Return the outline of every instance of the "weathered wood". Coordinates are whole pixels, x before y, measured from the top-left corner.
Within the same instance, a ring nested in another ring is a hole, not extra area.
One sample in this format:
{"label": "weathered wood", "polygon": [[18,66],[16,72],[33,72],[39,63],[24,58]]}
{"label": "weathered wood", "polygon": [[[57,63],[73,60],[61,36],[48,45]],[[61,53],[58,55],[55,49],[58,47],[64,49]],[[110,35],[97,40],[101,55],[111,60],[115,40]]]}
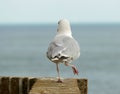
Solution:
{"label": "weathered wood", "polygon": [[11,93],[9,94],[19,94],[19,78],[17,77],[12,77],[10,81],[11,81],[10,84],[10,91]]}
{"label": "weathered wood", "polygon": [[22,78],[22,94],[28,94],[28,87],[29,89],[28,84],[28,78],[26,77],[24,78]]}
{"label": "weathered wood", "polygon": [[2,77],[0,75],[0,94],[1,94],[1,86],[2,88],[1,83],[1,79]]}
{"label": "weathered wood", "polygon": [[1,80],[0,89],[1,87],[0,94],[9,94],[9,77],[2,77]]}
{"label": "weathered wood", "polygon": [[[86,83],[87,85],[87,80],[81,79],[65,79],[64,78],[63,83],[57,83],[57,79],[53,78],[40,78],[40,80],[39,78],[33,86],[32,89],[31,89],[29,94],[87,94],[87,89],[86,85],[87,87]],[[86,89],[86,93],[85,91]],[[81,82],[83,83],[80,83]],[[82,85],[83,84],[85,85]]]}
{"label": "weathered wood", "polygon": [[68,79],[64,79],[63,82],[64,83],[57,83],[57,79],[55,78],[40,78],[24,77],[1,77],[0,75],[0,94],[29,94],[27,93],[32,94],[87,94],[88,92],[88,84],[87,79],[71,79],[73,78]]}
{"label": "weathered wood", "polygon": [[87,94],[88,92],[88,80],[86,79],[77,79],[79,90],[80,88],[81,94]]}
{"label": "weathered wood", "polygon": [[30,91],[32,87],[35,82],[36,82],[37,78],[29,78],[29,89]]}

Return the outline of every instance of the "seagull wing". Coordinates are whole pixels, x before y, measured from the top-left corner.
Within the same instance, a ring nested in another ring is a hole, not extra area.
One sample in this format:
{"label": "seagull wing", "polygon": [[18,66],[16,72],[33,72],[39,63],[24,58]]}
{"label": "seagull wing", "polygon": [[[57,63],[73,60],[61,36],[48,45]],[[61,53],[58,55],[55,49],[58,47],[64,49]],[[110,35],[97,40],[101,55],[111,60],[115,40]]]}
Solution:
{"label": "seagull wing", "polygon": [[50,44],[48,48],[47,56],[50,60],[56,57],[60,57],[58,58],[65,57],[65,58],[69,57],[74,58],[72,59],[79,57],[79,48],[78,43],[75,41],[76,40],[71,37],[67,36],[59,36],[61,37],[56,37]]}

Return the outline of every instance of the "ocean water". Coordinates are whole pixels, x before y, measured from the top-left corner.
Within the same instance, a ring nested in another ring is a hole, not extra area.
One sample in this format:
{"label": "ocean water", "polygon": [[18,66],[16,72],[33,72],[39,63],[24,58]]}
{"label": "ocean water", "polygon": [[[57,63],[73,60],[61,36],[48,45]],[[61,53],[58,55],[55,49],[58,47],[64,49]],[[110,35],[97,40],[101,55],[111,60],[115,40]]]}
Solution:
{"label": "ocean water", "polygon": [[[72,27],[73,35],[80,45],[81,51],[81,55],[79,59],[73,62],[74,65],[76,65],[79,71],[79,75],[78,76],[74,76],[70,67],[67,67],[61,64],[60,67],[60,71],[61,77],[66,78],[87,78],[89,83],[88,84],[88,94],[120,94],[120,25],[114,24],[113,26],[112,24],[106,25],[103,24],[99,25],[72,25]],[[57,25],[18,25],[14,26],[10,25],[12,26],[0,26],[0,76],[17,76],[48,77],[56,77],[57,75],[56,69],[56,65],[48,60],[46,57],[46,54],[47,48],[50,42],[53,38],[56,33]]]}

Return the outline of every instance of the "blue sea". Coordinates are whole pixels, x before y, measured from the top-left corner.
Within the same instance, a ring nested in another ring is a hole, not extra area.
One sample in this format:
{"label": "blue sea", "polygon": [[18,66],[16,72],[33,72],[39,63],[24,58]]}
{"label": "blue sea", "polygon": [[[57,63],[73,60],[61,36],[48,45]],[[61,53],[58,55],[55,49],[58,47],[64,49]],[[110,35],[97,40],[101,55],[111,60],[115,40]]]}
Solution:
{"label": "blue sea", "polygon": [[[66,78],[87,78],[88,80],[88,94],[120,94],[120,24],[74,24],[73,23],[72,28],[73,35],[80,45],[81,51],[81,55],[79,59],[73,62],[74,65],[76,65],[79,71],[79,75],[78,76],[74,76],[70,67],[67,67],[62,64],[60,66],[60,71],[61,77]],[[0,76],[17,76],[44,77],[57,77],[56,66],[55,64],[51,62],[47,59],[46,54],[47,49],[50,42],[53,38],[56,33],[57,25],[43,25],[37,24],[39,25],[4,25],[0,26]]]}

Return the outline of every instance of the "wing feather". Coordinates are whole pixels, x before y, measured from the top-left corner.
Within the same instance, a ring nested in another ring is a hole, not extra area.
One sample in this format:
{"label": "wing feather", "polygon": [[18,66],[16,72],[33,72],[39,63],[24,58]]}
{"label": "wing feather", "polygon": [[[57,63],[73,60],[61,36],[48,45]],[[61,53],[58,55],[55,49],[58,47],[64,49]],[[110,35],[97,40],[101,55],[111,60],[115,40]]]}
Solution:
{"label": "wing feather", "polygon": [[72,57],[73,59],[79,57],[78,53],[79,55],[79,48],[78,44],[75,39],[72,38],[67,36],[60,36],[62,37],[58,37],[53,40],[50,44],[48,48],[47,56],[50,60],[51,59],[59,55],[62,57],[62,56],[67,57]]}

